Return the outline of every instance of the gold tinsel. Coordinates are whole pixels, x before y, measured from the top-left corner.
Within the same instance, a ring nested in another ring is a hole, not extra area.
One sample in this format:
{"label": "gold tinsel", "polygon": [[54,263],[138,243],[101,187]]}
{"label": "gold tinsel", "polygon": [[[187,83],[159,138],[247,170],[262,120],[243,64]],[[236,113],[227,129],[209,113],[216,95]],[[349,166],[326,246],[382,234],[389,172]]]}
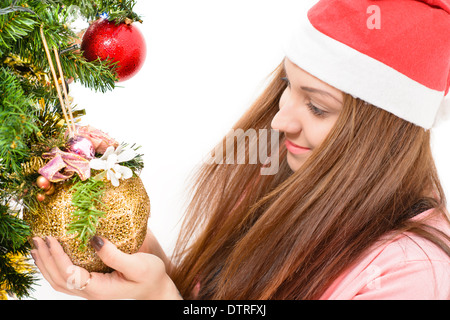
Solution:
{"label": "gold tinsel", "polygon": [[34,83],[38,83],[45,86],[50,84],[50,80],[47,73],[44,72],[34,65],[33,65],[29,59],[21,57],[17,55],[13,54],[9,54],[5,59],[3,63],[11,67],[17,75],[22,76],[29,80],[30,82]]}
{"label": "gold tinsel", "polygon": [[[112,242],[121,250],[127,253],[136,253],[141,246],[146,235],[147,223],[150,213],[150,201],[140,177],[133,177],[126,180],[122,180],[117,188],[108,183],[102,201],[106,205],[105,214],[99,221],[97,228],[97,235],[105,238]],[[68,226],[72,220],[71,214],[75,209],[71,204],[73,191],[69,190],[73,185],[69,182],[56,184],[56,191],[43,202],[40,209],[24,212],[24,219],[31,225],[33,236],[43,237],[52,236],[59,240],[64,250],[69,256],[74,264],[82,267],[91,272],[107,272],[111,271],[100,259],[90,245],[84,250],[79,249],[81,242],[76,238],[76,234],[67,233]]]}
{"label": "gold tinsel", "polygon": [[30,161],[21,164],[22,170],[22,174],[25,175],[30,175],[34,173],[37,173],[39,169],[45,165],[45,161],[40,157],[35,157],[37,156],[30,158]]}

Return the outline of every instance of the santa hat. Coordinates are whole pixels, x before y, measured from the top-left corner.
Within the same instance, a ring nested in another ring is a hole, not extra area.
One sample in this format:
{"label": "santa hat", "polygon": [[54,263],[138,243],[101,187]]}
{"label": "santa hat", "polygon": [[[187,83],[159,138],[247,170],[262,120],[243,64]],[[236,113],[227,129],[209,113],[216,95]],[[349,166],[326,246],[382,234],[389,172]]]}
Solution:
{"label": "santa hat", "polygon": [[323,81],[336,88],[392,113],[401,118],[427,129],[431,128],[441,119],[446,108],[450,108],[449,98],[450,70],[450,0],[320,0],[303,17],[296,17],[295,26],[291,27],[294,32],[285,45],[285,56],[301,68]]}

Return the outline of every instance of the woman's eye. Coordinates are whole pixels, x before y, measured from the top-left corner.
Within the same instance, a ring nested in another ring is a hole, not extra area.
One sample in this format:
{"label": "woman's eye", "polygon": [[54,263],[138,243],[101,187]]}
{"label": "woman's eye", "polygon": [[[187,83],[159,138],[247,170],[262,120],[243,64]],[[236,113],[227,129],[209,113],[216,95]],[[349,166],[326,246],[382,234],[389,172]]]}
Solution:
{"label": "woman's eye", "polygon": [[319,117],[321,117],[325,116],[326,112],[318,108],[311,103],[308,103],[307,105],[311,112],[315,115]]}
{"label": "woman's eye", "polygon": [[[310,102],[307,105],[309,109],[315,116],[319,117],[323,117],[325,116],[327,112],[320,109]],[[291,85],[289,79],[286,77],[282,77],[281,80],[285,82],[290,89],[290,87]]]}

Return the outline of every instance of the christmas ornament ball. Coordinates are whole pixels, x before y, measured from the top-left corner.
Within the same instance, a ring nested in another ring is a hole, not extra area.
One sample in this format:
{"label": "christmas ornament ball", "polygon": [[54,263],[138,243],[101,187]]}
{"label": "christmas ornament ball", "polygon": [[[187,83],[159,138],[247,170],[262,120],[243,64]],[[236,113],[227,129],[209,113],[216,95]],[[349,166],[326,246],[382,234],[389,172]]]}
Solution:
{"label": "christmas ornament ball", "polygon": [[[96,231],[96,235],[106,238],[124,252],[132,254],[138,251],[142,244],[146,235],[148,221],[150,214],[150,201],[143,184],[140,178],[135,176],[129,179],[123,180],[117,188],[108,183],[102,201],[108,209],[104,209],[105,213],[99,220]],[[33,237],[42,237],[51,236],[57,239],[74,264],[84,268],[90,272],[108,272],[113,271],[101,261],[90,244],[84,249],[80,249],[81,242],[74,233],[68,233],[68,225],[73,221],[72,213],[75,209],[71,203],[74,191],[70,189],[74,185],[70,182],[56,183],[53,195],[48,195],[38,208],[32,211],[24,210],[24,219],[31,227]]]}
{"label": "christmas ornament ball", "polygon": [[121,23],[117,25],[112,21],[102,18],[92,23],[86,31],[81,42],[81,49],[86,60],[93,61],[98,59],[105,60],[109,57],[113,61],[118,63],[117,74],[118,72],[119,82],[126,81],[135,75],[142,67],[144,63],[146,55],[146,43],[143,35],[135,23]]}
{"label": "christmas ornament ball", "polygon": [[42,202],[45,200],[46,196],[45,194],[40,193],[39,192],[36,196],[37,201]]}
{"label": "christmas ornament ball", "polygon": [[51,186],[51,182],[46,178],[44,176],[40,176],[36,179],[36,183],[39,188],[44,190],[48,190]]}

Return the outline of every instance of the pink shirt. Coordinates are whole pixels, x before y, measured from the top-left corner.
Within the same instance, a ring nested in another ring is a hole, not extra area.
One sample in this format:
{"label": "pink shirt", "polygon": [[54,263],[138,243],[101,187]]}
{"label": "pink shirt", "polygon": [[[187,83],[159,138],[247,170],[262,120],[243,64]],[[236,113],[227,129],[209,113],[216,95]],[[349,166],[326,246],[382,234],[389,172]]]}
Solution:
{"label": "pink shirt", "polygon": [[[417,299],[450,300],[450,257],[439,248],[429,241],[415,235],[405,233],[382,245],[375,246],[352,267],[341,275],[327,290],[319,299],[342,300],[362,299],[366,300],[373,299],[379,300],[386,299],[406,299],[410,300]],[[450,236],[450,226],[443,217],[429,217],[433,210],[428,210],[413,219],[429,219],[426,224],[434,226]]]}

